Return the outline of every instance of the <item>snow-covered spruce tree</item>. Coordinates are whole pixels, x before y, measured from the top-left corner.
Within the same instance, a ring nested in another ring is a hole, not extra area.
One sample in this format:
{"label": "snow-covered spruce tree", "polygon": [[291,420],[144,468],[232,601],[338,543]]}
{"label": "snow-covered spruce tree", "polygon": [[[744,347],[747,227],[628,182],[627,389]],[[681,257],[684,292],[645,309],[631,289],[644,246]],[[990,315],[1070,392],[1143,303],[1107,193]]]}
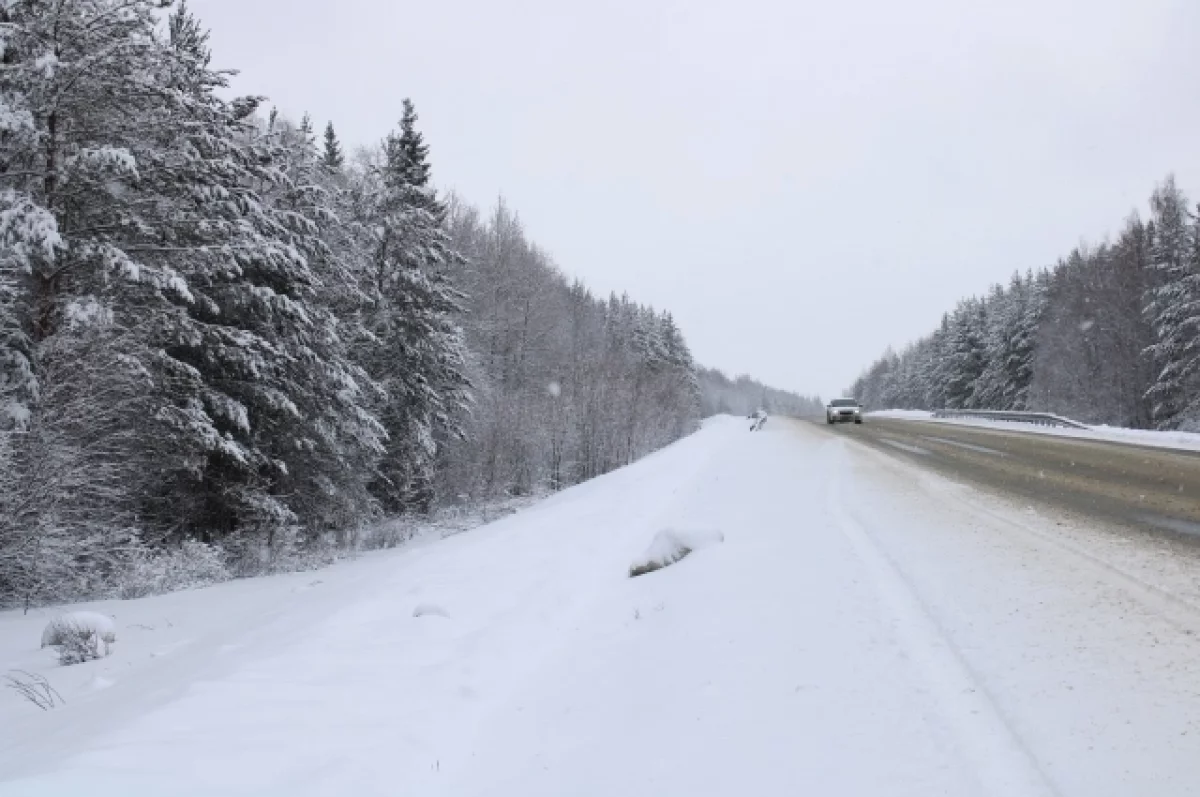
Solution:
{"label": "snow-covered spruce tree", "polygon": [[925,397],[930,409],[941,409],[949,406],[948,371],[950,360],[951,317],[948,313],[943,315],[940,326],[932,333],[918,369],[919,379],[926,389]]}
{"label": "snow-covered spruce tree", "polygon": [[972,389],[972,404],[975,408],[996,410],[1009,409],[1004,404],[1005,399],[1007,375],[1005,368],[1015,320],[1019,313],[1016,296],[998,284],[993,285],[986,299],[987,309],[983,339],[984,351],[984,361],[983,368]]}
{"label": "snow-covered spruce tree", "polygon": [[1186,199],[1171,176],[1151,196],[1153,232],[1150,261],[1157,282],[1148,291],[1146,305],[1155,340],[1149,351],[1156,363],[1158,372],[1147,394],[1152,402],[1154,420],[1160,428],[1173,428],[1192,418],[1191,396],[1200,362],[1200,242],[1196,226],[1189,217]]}
{"label": "snow-covered spruce tree", "polygon": [[291,355],[278,363],[289,397],[299,412],[284,415],[270,428],[264,442],[274,457],[288,466],[277,488],[289,496],[288,504],[308,530],[343,532],[369,515],[373,502],[366,486],[377,458],[383,454],[386,433],[370,408],[383,394],[364,369],[352,360],[350,345],[362,337],[359,317],[349,312],[343,320],[337,316],[356,280],[353,262],[338,256],[329,243],[338,224],[336,186],[330,186],[307,116],[297,128],[273,116],[260,140],[278,171],[278,177],[262,189],[262,197],[295,237],[294,243],[304,254],[312,281],[303,297],[305,322],[290,329],[286,344]]}
{"label": "snow-covered spruce tree", "polygon": [[1006,374],[1003,403],[1007,409],[1025,411],[1030,409],[1029,400],[1033,377],[1038,333],[1046,302],[1044,281],[1030,273],[1024,278],[1015,275],[1009,291],[1017,296],[1011,320],[1010,338],[1004,352],[1004,370]]}
{"label": "snow-covered spruce tree", "polygon": [[324,143],[321,158],[322,164],[330,170],[338,170],[344,166],[345,160],[343,152],[332,122],[328,122],[324,132]]}
{"label": "snow-covered spruce tree", "polygon": [[995,285],[986,300],[986,322],[983,341],[983,369],[973,388],[972,404],[975,408],[997,410],[1025,410],[1033,369],[1033,356],[1040,313],[1039,295],[1031,279],[1023,280],[1020,275],[1014,274],[1007,289]]}
{"label": "snow-covered spruce tree", "polygon": [[[1148,226],[1134,213],[1128,218],[1115,246],[1112,260],[1113,274],[1111,291],[1112,305],[1105,328],[1111,343],[1107,356],[1112,365],[1116,398],[1113,414],[1101,416],[1106,422],[1144,429],[1152,424],[1151,402],[1145,397],[1155,375],[1154,358],[1146,356],[1145,349],[1152,340],[1152,329],[1144,309],[1144,297],[1154,275],[1150,265],[1150,242],[1152,237]],[[1044,280],[1038,280],[1038,300],[1043,306],[1046,301]]]}
{"label": "snow-covered spruce tree", "polygon": [[[183,6],[171,16],[166,37],[157,33],[159,2],[76,1],[8,4],[3,95],[19,125],[4,137],[5,236],[23,241],[4,250],[25,254],[5,262],[4,282],[10,307],[5,363],[23,359],[37,389],[29,414],[31,458],[59,471],[76,461],[108,503],[84,502],[94,516],[89,528],[135,514],[150,540],[191,537],[269,546],[300,519],[288,498],[294,466],[312,461],[309,443],[332,438],[325,430],[331,411],[351,420],[346,428],[369,432],[353,444],[371,448],[370,420],[352,397],[316,296],[323,284],[314,267],[324,253],[311,207],[275,203],[263,194],[287,198],[290,179],[279,163],[278,145],[251,122],[255,100],[223,101],[215,95],[226,79],[210,67],[204,32]],[[71,437],[72,407],[54,405],[51,396],[95,398],[97,418],[113,417],[112,424],[93,422],[86,431],[114,430],[107,446]],[[27,503],[26,510],[51,523],[24,524],[26,528],[54,528],[65,511]],[[64,446],[88,452],[89,458],[70,457]],[[54,360],[95,367],[56,368]],[[95,463],[95,452],[108,450],[105,463]]]}
{"label": "snow-covered spruce tree", "polygon": [[210,69],[205,34],[183,7],[171,18],[172,79],[185,106],[187,123],[175,127],[175,170],[190,177],[191,211],[172,227],[177,232],[168,256],[181,261],[192,297],[186,306],[191,336],[172,340],[166,350],[175,368],[172,416],[193,453],[194,468],[174,471],[178,481],[170,488],[191,498],[195,533],[251,547],[260,555],[290,540],[296,521],[319,528],[345,523],[362,500],[363,463],[374,460],[381,448],[382,429],[368,407],[374,389],[362,370],[350,360],[345,339],[328,304],[334,286],[349,278],[321,235],[337,224],[315,179],[316,155],[310,129],[302,129],[290,143],[250,122],[255,100],[222,101],[213,93],[224,77]]}
{"label": "snow-covered spruce tree", "polygon": [[[660,318],[662,349],[666,370],[660,395],[663,405],[668,408],[668,425],[663,426],[664,435],[657,445],[664,445],[694,431],[700,416],[701,392],[695,361],[685,338],[669,312],[664,312]],[[785,407],[775,405],[775,411],[786,411]],[[766,391],[768,399],[774,405],[770,390]]]}
{"label": "snow-covered spruce tree", "polygon": [[115,242],[137,231],[140,221],[129,216],[127,190],[139,178],[133,145],[144,136],[150,110],[163,101],[154,89],[161,51],[154,36],[156,3],[78,1],[5,3],[0,9],[0,329],[0,392],[5,408],[2,432],[13,476],[5,489],[4,514],[0,519],[0,598],[27,603],[82,594],[84,579],[101,576],[128,547],[142,473],[158,453],[148,365],[156,354],[148,336],[184,284],[172,270],[133,263]]}
{"label": "snow-covered spruce tree", "polygon": [[461,262],[461,256],[451,248],[444,226],[446,212],[429,181],[428,150],[415,126],[417,118],[411,102],[406,101],[399,133],[386,138],[381,157],[364,179],[365,195],[360,203],[363,227],[372,233],[364,289],[370,301],[364,311],[364,327],[369,337],[355,348],[363,366],[386,394],[376,411],[389,437],[370,489],[388,512],[428,511],[434,497],[434,470],[439,437],[456,437],[470,400],[465,351],[458,321],[464,296],[451,283],[451,273]]}
{"label": "snow-covered spruce tree", "polygon": [[950,336],[947,342],[946,358],[942,365],[942,376],[946,389],[946,406],[952,408],[974,408],[974,386],[984,368],[984,333],[986,322],[986,309],[981,300],[971,299],[960,304],[951,317]]}
{"label": "snow-covered spruce tree", "polygon": [[669,314],[660,314],[650,307],[638,305],[622,296],[609,327],[622,362],[623,386],[620,397],[615,455],[618,464],[631,462],[691,431],[699,412],[698,386],[691,354]]}

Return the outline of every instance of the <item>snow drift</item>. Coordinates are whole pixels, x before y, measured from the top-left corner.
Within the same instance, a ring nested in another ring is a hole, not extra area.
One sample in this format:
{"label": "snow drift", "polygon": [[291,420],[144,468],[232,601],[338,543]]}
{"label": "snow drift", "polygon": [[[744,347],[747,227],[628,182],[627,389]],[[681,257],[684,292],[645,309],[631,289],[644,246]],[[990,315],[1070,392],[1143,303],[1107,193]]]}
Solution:
{"label": "snow drift", "polygon": [[657,533],[645,553],[631,564],[629,577],[635,577],[649,573],[674,564],[700,548],[723,542],[724,536],[720,531],[710,530],[684,530],[664,529]]}

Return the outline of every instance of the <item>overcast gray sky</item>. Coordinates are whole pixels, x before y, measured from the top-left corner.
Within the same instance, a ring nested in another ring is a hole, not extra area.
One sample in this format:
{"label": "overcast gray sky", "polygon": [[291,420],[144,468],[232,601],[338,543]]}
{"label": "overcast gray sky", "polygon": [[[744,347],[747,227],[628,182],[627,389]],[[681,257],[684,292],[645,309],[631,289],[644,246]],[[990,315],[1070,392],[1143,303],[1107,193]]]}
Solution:
{"label": "overcast gray sky", "polygon": [[537,243],[599,292],[621,291],[674,312],[699,361],[803,392],[837,393],[889,344],[897,347],[931,330],[956,300],[1027,268],[1050,264],[1082,239],[1099,241],[1146,200],[1155,182],[1171,171],[1200,198],[1200,5],[1196,0],[859,0],[852,2],[793,0],[596,0],[586,4],[560,0],[191,0],[192,9],[211,27],[215,65],[240,69],[237,91],[266,94],[291,117],[309,111],[319,126],[331,118],[347,146],[376,142],[397,123],[405,96],[414,99],[430,144],[437,183],[485,207],[503,193]]}

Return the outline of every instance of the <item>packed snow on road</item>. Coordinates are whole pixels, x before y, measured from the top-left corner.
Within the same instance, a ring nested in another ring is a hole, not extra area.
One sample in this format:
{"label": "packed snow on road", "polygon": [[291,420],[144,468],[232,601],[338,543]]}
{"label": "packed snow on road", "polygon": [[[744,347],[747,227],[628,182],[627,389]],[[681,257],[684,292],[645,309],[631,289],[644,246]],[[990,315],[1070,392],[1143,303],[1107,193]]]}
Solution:
{"label": "packed snow on road", "polygon": [[[742,418],[717,418],[690,437],[644,460],[473,532],[411,545],[314,572],[250,579],[156,597],[0,614],[0,672],[28,684],[41,677],[54,693],[42,708],[13,688],[0,692],[0,795],[441,795],[524,797],[574,795],[1081,795],[1186,795],[1200,783],[1200,565],[1148,539],[1097,528],[956,485],[812,424],[776,420],[752,434]],[[47,626],[62,615],[88,619],[113,637],[105,655],[67,668],[42,641]]]}

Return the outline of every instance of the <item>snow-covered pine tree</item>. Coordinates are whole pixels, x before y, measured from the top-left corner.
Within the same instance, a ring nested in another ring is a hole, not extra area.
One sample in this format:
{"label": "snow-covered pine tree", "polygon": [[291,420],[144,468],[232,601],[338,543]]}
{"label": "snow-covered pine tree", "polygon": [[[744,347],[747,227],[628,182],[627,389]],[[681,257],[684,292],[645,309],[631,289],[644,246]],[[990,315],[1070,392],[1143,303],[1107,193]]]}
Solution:
{"label": "snow-covered pine tree", "polygon": [[303,524],[313,530],[346,530],[368,515],[373,502],[365,487],[378,457],[383,453],[386,433],[369,408],[382,394],[365,370],[351,360],[350,343],[362,337],[358,316],[351,314],[340,320],[336,311],[355,280],[353,265],[339,258],[328,243],[339,222],[335,209],[336,193],[321,184],[326,175],[307,115],[297,128],[280,119],[268,128],[262,142],[278,172],[278,178],[263,189],[262,197],[296,238],[292,243],[303,251],[313,281],[303,298],[306,323],[291,328],[283,342],[291,355],[279,363],[281,376],[297,412],[281,418],[264,441],[274,457],[286,465],[286,473],[278,485]]}
{"label": "snow-covered pine tree", "polygon": [[950,330],[945,359],[941,365],[941,373],[946,392],[946,406],[950,408],[972,408],[974,404],[974,386],[984,368],[984,331],[986,323],[986,310],[981,300],[972,298],[961,303],[951,317]]}
{"label": "snow-covered pine tree", "polygon": [[[126,153],[93,137],[83,146],[78,126],[105,127],[116,101],[96,94],[109,78],[114,96],[131,86],[119,73],[130,65],[130,53],[116,47],[146,28],[148,9],[135,5],[101,31],[89,26],[108,6],[94,2],[61,2],[57,4],[4,4],[0,9],[0,401],[0,435],[4,435],[4,501],[0,502],[0,604],[17,599],[26,603],[70,595],[80,586],[72,580],[85,565],[106,562],[125,540],[128,474],[137,457],[124,455],[128,439],[112,426],[113,410],[128,398],[138,370],[120,359],[111,342],[122,335],[121,325],[111,323],[106,303],[123,276],[104,271],[104,253],[80,240],[73,230],[89,227],[81,212],[98,181],[118,188],[129,170]],[[87,418],[86,404],[98,400],[94,418]]]}
{"label": "snow-covered pine tree", "polygon": [[396,173],[396,185],[403,185],[404,201],[413,207],[420,207],[430,212],[439,224],[444,221],[445,205],[438,199],[431,183],[432,169],[428,159],[429,148],[417,126],[419,119],[411,99],[405,98],[402,103],[403,109],[399,135],[389,138],[387,145],[389,165]]}
{"label": "snow-covered pine tree", "polygon": [[326,126],[324,133],[324,143],[321,159],[324,166],[331,170],[337,170],[343,167],[345,160],[341,145],[335,131],[332,120]]}
{"label": "snow-covered pine tree", "polygon": [[1176,185],[1172,176],[1155,190],[1151,198],[1151,209],[1154,229],[1150,261],[1157,283],[1147,293],[1147,311],[1156,340],[1148,351],[1154,358],[1158,371],[1153,384],[1147,393],[1152,402],[1154,420],[1160,428],[1174,428],[1190,417],[1190,398],[1200,362],[1200,240],[1196,225],[1189,216],[1186,198]]}
{"label": "snow-covered pine tree", "polygon": [[[65,461],[91,470],[98,496],[104,486],[114,520],[135,513],[154,539],[189,535],[272,543],[298,519],[288,499],[290,465],[301,458],[290,433],[326,419],[306,416],[303,408],[333,406],[345,384],[317,378],[307,366],[318,359],[327,364],[323,318],[313,299],[322,283],[313,269],[323,254],[317,223],[300,211],[264,200],[263,192],[288,184],[272,140],[251,123],[255,99],[225,101],[216,96],[226,77],[210,67],[205,32],[182,5],[170,18],[165,39],[157,32],[161,3],[75,0],[56,4],[24,3],[9,6],[3,94],[9,104],[19,102],[32,135],[4,138],[7,234],[24,235],[25,262],[6,270],[5,285],[18,284],[17,327],[24,331],[32,376],[40,381],[30,424],[46,429],[38,456],[60,471]],[[88,397],[103,403],[96,412],[119,412],[123,422],[92,427],[115,430],[109,447],[71,442],[72,406],[54,406],[45,396]],[[110,450],[109,472],[129,472],[109,489],[95,460],[64,454],[71,444],[88,452]],[[57,369],[51,357],[95,364],[94,368]],[[88,358],[70,348],[76,342],[90,346]],[[66,386],[46,383],[51,373],[70,381]]]}
{"label": "snow-covered pine tree", "polygon": [[[1114,344],[1108,355],[1118,375],[1117,382],[1121,398],[1117,414],[1103,419],[1111,423],[1138,428],[1151,426],[1151,404],[1146,395],[1156,373],[1153,357],[1147,356],[1145,349],[1153,340],[1151,326],[1145,312],[1144,297],[1155,273],[1150,266],[1150,243],[1152,236],[1147,225],[1134,213],[1128,218],[1115,246],[1114,257],[1114,306],[1110,323],[1110,336]],[[1036,283],[1038,302],[1043,306],[1047,303],[1044,274]]]}
{"label": "snow-covered pine tree", "polygon": [[971,404],[976,408],[998,410],[1021,410],[1025,408],[1033,371],[1033,357],[1041,305],[1038,292],[1031,279],[1023,280],[1019,274],[1014,274],[1007,289],[997,285],[990,292],[985,304],[986,321],[983,342],[983,369],[974,385]]}
{"label": "snow-covered pine tree", "polygon": [[312,221],[272,206],[260,193],[286,179],[273,159],[271,139],[258,131],[251,117],[259,102],[255,97],[224,101],[215,92],[226,84],[225,75],[211,68],[206,32],[183,3],[170,18],[160,77],[164,97],[173,102],[162,109],[165,119],[154,127],[156,142],[139,158],[145,187],[160,195],[153,241],[137,241],[132,248],[141,261],[169,263],[186,281],[187,292],[173,325],[161,331],[164,406],[160,414],[180,455],[169,469],[161,494],[166,510],[188,518],[182,530],[205,539],[223,539],[257,558],[260,545],[273,549],[288,538],[299,517],[284,497],[289,468],[272,448],[271,438],[303,417],[291,377],[303,356],[303,342],[315,336],[311,300],[319,283],[308,258],[321,247]]}
{"label": "snow-covered pine tree", "polygon": [[1007,293],[1013,297],[1008,329],[1008,341],[1004,351],[1004,391],[1001,403],[1005,409],[1021,411],[1029,410],[1029,395],[1033,377],[1038,331],[1045,302],[1043,285],[1034,279],[1032,273],[1023,278],[1014,274]]}
{"label": "snow-covered pine tree", "polygon": [[84,593],[83,575],[100,577],[130,545],[130,523],[138,508],[143,473],[152,470],[160,451],[152,395],[153,332],[170,324],[173,303],[188,292],[175,270],[157,263],[140,263],[121,246],[123,241],[150,234],[153,226],[129,211],[147,196],[130,197],[143,178],[136,155],[171,101],[159,89],[162,49],[155,35],[159,3],[71,0],[57,3],[5,3],[0,10],[0,218],[1,392],[6,406],[4,431],[21,430],[6,441],[15,478],[6,488],[7,509],[0,521],[0,600],[19,597],[26,603]]}
{"label": "snow-covered pine tree", "polygon": [[660,319],[663,354],[667,367],[666,384],[662,399],[672,414],[671,420],[673,424],[661,444],[665,444],[695,430],[700,416],[701,395],[696,366],[690,349],[670,312],[664,312]]}
{"label": "snow-covered pine tree", "polygon": [[940,326],[931,334],[918,367],[918,377],[925,390],[925,397],[929,409],[940,409],[948,407],[948,381],[950,362],[951,315],[947,313],[942,316]]}
{"label": "snow-covered pine tree", "polygon": [[457,322],[464,296],[451,284],[451,273],[462,259],[450,246],[444,223],[445,211],[431,184],[426,145],[415,127],[417,116],[407,100],[399,134],[392,134],[385,140],[381,161],[368,177],[365,227],[373,232],[368,290],[372,301],[366,313],[370,342],[359,349],[363,365],[388,396],[377,410],[389,437],[372,489],[387,511],[428,511],[432,501],[438,435],[459,435],[460,421],[470,402],[463,337]]}
{"label": "snow-covered pine tree", "polygon": [[1004,406],[1006,391],[1008,350],[1012,339],[1012,329],[1019,314],[1018,296],[994,284],[986,299],[987,309],[983,340],[984,350],[982,371],[972,388],[972,404],[975,408],[996,410],[1009,409]]}

